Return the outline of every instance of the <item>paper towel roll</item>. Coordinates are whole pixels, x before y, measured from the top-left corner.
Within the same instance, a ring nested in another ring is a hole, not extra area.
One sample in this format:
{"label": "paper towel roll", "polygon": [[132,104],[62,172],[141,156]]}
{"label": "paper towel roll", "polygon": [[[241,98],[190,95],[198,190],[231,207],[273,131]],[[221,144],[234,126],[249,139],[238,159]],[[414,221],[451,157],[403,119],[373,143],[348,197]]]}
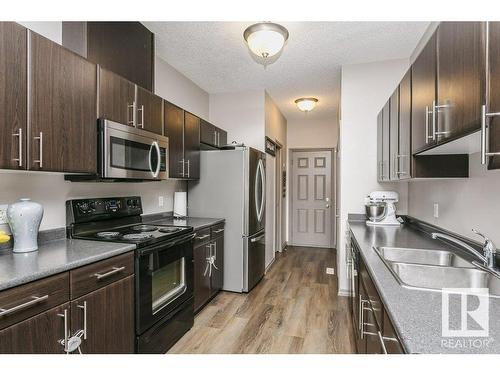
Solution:
{"label": "paper towel roll", "polygon": [[174,217],[180,218],[188,216],[187,215],[187,193],[185,192],[175,192],[174,195]]}

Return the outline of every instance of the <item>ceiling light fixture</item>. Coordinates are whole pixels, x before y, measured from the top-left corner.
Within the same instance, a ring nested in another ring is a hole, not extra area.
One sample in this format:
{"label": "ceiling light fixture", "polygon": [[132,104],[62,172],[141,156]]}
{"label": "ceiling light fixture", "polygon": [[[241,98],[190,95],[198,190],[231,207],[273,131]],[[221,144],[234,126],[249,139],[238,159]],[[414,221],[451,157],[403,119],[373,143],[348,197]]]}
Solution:
{"label": "ceiling light fixture", "polygon": [[[260,23],[257,23],[250,26],[245,30],[243,35],[249,49],[258,59],[257,61],[265,66],[276,61],[286,42],[289,36],[288,30],[284,27],[278,24],[269,22],[264,22]],[[272,57],[276,57],[276,59],[272,59]]]}
{"label": "ceiling light fixture", "polygon": [[309,112],[313,110],[316,106],[318,102],[318,99],[313,97],[309,97],[305,98],[300,98],[295,100],[295,103],[300,111],[307,112]]}

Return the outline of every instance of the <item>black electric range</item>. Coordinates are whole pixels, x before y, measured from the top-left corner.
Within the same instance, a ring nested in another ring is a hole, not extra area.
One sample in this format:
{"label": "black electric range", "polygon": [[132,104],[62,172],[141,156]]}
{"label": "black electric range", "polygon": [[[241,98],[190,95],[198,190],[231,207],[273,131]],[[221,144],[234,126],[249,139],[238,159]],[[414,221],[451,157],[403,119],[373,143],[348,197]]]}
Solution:
{"label": "black electric range", "polygon": [[69,238],[127,243],[136,244],[135,259],[135,313],[136,353],[164,353],[193,326],[194,317],[193,285],[194,281],[193,258],[193,228],[188,226],[159,225],[142,223],[142,203],[140,197],[98,198],[71,200],[66,202],[67,235]]}

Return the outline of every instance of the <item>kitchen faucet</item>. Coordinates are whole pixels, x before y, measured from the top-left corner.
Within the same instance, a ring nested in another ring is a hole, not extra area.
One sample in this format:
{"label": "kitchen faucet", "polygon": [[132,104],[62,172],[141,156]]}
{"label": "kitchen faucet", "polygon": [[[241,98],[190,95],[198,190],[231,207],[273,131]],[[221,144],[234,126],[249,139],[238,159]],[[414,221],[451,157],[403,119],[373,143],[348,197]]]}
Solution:
{"label": "kitchen faucet", "polygon": [[484,255],[475,249],[464,242],[446,234],[442,233],[435,232],[431,234],[432,238],[435,239],[441,238],[447,240],[456,244],[467,250],[473,254],[483,262],[483,267],[484,267],[491,271],[497,272],[499,271],[495,270],[496,264],[495,258],[496,254],[496,248],[492,241],[487,237],[475,229],[471,229],[474,233],[480,236],[484,239],[483,249]]}

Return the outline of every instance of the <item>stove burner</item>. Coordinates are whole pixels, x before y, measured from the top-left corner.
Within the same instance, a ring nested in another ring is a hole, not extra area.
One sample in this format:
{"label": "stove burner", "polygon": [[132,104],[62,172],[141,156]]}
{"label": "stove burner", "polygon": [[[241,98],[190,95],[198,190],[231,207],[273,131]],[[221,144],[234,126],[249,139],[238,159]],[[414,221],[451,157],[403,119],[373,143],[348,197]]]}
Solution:
{"label": "stove burner", "polygon": [[181,228],[173,227],[164,227],[162,228],[161,228],[157,231],[164,233],[173,233],[178,231],[182,229]]}
{"label": "stove burner", "polygon": [[146,233],[130,233],[132,234],[127,234],[123,236],[123,239],[128,240],[141,240],[148,239],[154,237],[152,234]]}
{"label": "stove burner", "polygon": [[110,231],[106,232],[100,232],[96,234],[97,237],[106,238],[112,238],[117,237],[121,234],[119,232],[115,232]]}
{"label": "stove burner", "polygon": [[158,227],[151,225],[137,225],[130,228],[133,230],[143,232],[148,232],[155,231],[159,228]]}

